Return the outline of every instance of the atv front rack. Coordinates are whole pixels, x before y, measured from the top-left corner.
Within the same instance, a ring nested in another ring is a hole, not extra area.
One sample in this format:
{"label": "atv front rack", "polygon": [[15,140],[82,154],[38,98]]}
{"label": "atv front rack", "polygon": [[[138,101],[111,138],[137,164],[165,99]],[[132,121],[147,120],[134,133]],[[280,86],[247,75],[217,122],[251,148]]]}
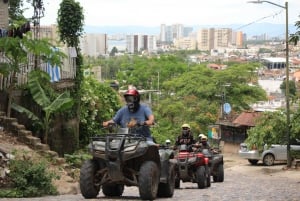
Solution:
{"label": "atv front rack", "polygon": [[112,134],[107,134],[103,136],[96,137],[92,137],[91,139],[92,151],[97,155],[105,155],[105,158],[110,160],[113,159],[122,159],[122,155],[128,153],[136,151],[136,150],[141,143],[142,142],[146,142],[146,138],[140,135],[136,134],[116,134],[110,133]]}

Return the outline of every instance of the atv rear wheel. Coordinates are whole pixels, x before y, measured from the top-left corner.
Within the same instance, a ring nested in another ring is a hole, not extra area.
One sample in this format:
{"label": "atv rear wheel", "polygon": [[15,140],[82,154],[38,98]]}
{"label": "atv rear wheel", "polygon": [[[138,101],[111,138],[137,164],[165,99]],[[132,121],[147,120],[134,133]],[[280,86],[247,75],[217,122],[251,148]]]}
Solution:
{"label": "atv rear wheel", "polygon": [[156,197],[158,189],[159,177],[159,171],[158,167],[156,163],[152,161],[146,161],[141,165],[139,173],[139,191],[141,199],[146,200],[154,200]]}
{"label": "atv rear wheel", "polygon": [[80,170],[80,187],[81,193],[83,196],[83,197],[87,199],[92,198],[96,198],[96,197],[98,194],[101,186],[95,185],[95,175],[98,169],[98,166],[96,161],[94,160],[88,160],[84,162]]}
{"label": "atv rear wheel", "polygon": [[175,183],[175,172],[174,165],[170,165],[168,175],[167,182],[165,183],[159,183],[158,190],[157,196],[158,195],[160,197],[172,197],[174,193]]}
{"label": "atv rear wheel", "polygon": [[106,184],[102,186],[102,191],[105,196],[121,196],[123,193],[124,189],[124,185],[120,184]]}
{"label": "atv rear wheel", "polygon": [[207,185],[207,179],[206,175],[205,168],[204,166],[200,166],[199,168],[198,166],[196,173],[196,177],[199,190],[200,189],[202,189],[206,187]]}
{"label": "atv rear wheel", "polygon": [[223,164],[219,164],[217,168],[217,171],[215,176],[213,176],[213,181],[216,182],[223,182],[224,180],[224,168]]}

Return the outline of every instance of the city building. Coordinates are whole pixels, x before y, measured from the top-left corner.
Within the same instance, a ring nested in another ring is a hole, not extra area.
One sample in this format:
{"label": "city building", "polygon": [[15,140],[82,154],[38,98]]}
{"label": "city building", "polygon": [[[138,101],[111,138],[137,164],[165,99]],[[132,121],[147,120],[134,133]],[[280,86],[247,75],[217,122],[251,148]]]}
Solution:
{"label": "city building", "polygon": [[205,51],[214,49],[214,35],[215,29],[213,28],[207,28],[205,29],[201,29],[197,31],[197,41],[198,47],[197,45],[198,50],[202,50]]}
{"label": "city building", "polygon": [[139,53],[147,52],[149,53],[153,53],[157,51],[156,38],[156,36],[150,35],[127,35],[126,38],[126,46],[127,52],[132,54]]}
{"label": "city building", "polygon": [[183,38],[175,39],[174,40],[174,46],[176,49],[185,50],[195,50],[197,45],[197,44],[196,40],[190,37],[181,37]]}
{"label": "city building", "polygon": [[167,26],[168,25],[162,24],[161,23],[160,34],[160,39],[161,43],[173,43],[174,39],[178,39],[190,34],[190,28],[186,28],[186,30],[182,24],[175,24]]}
{"label": "city building", "polygon": [[0,29],[8,29],[8,2],[5,3],[4,1],[0,1]]}
{"label": "city building", "polygon": [[55,46],[64,46],[62,45],[64,44],[60,43],[59,38],[57,25],[53,25],[55,24],[47,26],[42,26],[42,25],[37,27],[33,26],[32,25],[31,30],[33,33],[37,30],[34,30],[39,28],[38,34],[39,32],[39,38],[42,39],[48,39],[51,44]]}
{"label": "city building", "polygon": [[234,46],[238,48],[243,48],[243,43],[244,39],[243,32],[239,31],[235,32],[233,32],[232,37],[232,46]]}
{"label": "city building", "polygon": [[215,29],[214,36],[214,49],[225,48],[226,48],[230,46],[232,42],[232,29],[228,28],[218,28],[220,29]]}
{"label": "city building", "polygon": [[223,51],[225,49],[234,47],[238,48],[242,48],[243,46],[243,34],[241,31],[235,32],[231,31],[233,30],[229,28],[204,28],[197,31],[197,46],[198,50],[208,51],[215,50],[221,50]]}
{"label": "city building", "polygon": [[268,70],[277,69],[284,69],[286,66],[286,58],[278,58],[273,57],[269,58],[264,58],[262,59],[262,63]]}
{"label": "city building", "polygon": [[86,34],[81,38],[80,39],[80,46],[82,54],[86,56],[95,57],[108,54],[107,49],[108,51],[107,38],[107,34],[103,34],[97,33],[98,34],[92,33],[88,33],[90,34]]}

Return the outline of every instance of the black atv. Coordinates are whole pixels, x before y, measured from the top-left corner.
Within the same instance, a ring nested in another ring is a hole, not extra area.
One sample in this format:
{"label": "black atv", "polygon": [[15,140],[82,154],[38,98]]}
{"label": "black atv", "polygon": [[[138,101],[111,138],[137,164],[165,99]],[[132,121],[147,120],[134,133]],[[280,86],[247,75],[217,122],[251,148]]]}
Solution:
{"label": "black atv", "polygon": [[172,197],[174,192],[175,180],[175,170],[174,166],[169,160],[170,155],[167,151],[159,150],[159,146],[151,141],[147,141],[145,137],[137,134],[143,126],[138,126],[138,129],[134,128],[119,128],[118,133],[111,133],[104,136],[91,138],[91,152],[94,157],[90,160],[85,161],[80,170],[80,186],[81,192],[84,198],[96,198],[102,186],[102,191],[105,196],[121,196],[124,190],[124,186],[137,186],[139,189],[139,193],[142,200],[152,200],[157,197]]}
{"label": "black atv", "polygon": [[209,163],[210,173],[213,178],[213,181],[216,182],[223,182],[224,180],[224,166],[223,155],[221,155],[217,150],[211,149],[213,150],[203,149],[201,152],[207,157],[209,158]]}

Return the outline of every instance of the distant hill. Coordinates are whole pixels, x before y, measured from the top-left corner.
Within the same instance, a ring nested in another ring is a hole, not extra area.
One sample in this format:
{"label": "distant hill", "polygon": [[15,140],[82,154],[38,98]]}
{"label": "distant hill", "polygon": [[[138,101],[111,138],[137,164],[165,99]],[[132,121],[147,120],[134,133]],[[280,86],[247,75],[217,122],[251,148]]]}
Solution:
{"label": "distant hill", "polygon": [[[285,38],[285,24],[258,23],[253,24],[245,25],[240,24],[220,25],[198,25],[192,26],[194,32],[202,28],[231,28],[235,31],[241,31],[245,33],[249,37],[253,36],[258,35],[266,34],[271,37],[276,37]],[[85,26],[84,29],[86,33],[105,33],[109,35],[118,34],[142,34],[155,35],[159,35],[160,31],[160,26],[155,27],[139,26]],[[296,33],[296,28],[293,24],[289,24],[289,33]]]}

